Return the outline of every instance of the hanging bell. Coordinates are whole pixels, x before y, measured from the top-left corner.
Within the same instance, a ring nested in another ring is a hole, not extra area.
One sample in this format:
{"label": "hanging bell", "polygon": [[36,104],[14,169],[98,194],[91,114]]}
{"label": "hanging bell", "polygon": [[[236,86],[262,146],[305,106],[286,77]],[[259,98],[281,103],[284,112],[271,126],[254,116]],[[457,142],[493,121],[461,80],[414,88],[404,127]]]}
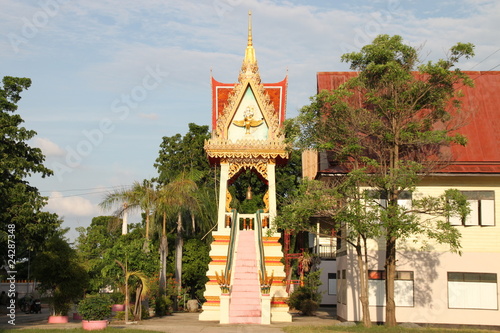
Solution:
{"label": "hanging bell", "polygon": [[252,200],[253,196],[252,190],[251,186],[248,186],[246,195],[246,199],[248,200]]}

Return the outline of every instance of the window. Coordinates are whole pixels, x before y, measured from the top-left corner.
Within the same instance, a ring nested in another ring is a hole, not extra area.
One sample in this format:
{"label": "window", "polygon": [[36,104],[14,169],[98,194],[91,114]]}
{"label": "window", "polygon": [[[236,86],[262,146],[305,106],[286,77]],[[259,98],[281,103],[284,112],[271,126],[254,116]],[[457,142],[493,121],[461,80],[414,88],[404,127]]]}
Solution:
{"label": "window", "polygon": [[[369,198],[374,199],[374,201],[384,208],[387,208],[388,202],[388,197],[386,192],[375,190],[367,190],[368,199]],[[405,208],[406,209],[411,209],[412,196],[412,192],[410,191],[403,191],[399,193],[398,198],[398,205]]]}
{"label": "window", "polygon": [[335,273],[328,273],[328,295],[337,295],[337,274]]}
{"label": "window", "polygon": [[475,226],[495,226],[495,215],[494,206],[495,198],[494,191],[461,191],[466,196],[467,200],[470,205],[471,212],[469,216],[464,220],[457,216],[450,217],[450,224],[454,225]]}
{"label": "window", "polygon": [[[412,271],[396,271],[395,284],[395,305],[401,307],[405,306],[410,307],[414,306],[413,294],[414,286],[414,277]],[[384,270],[370,270],[368,273],[369,303],[370,305],[381,306],[385,306],[385,285],[386,275]]]}
{"label": "window", "polygon": [[489,309],[496,310],[498,309],[497,288],[497,273],[478,273],[456,272],[448,272],[448,300],[449,308],[464,309]]}

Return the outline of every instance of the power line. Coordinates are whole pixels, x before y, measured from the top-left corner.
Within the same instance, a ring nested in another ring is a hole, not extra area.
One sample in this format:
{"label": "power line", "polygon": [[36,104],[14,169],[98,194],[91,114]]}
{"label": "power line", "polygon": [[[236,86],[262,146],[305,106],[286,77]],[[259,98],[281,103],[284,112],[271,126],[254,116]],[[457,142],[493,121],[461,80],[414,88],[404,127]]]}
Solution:
{"label": "power line", "polygon": [[[500,48],[498,49],[497,50],[493,52],[481,61],[473,66],[468,70],[471,70],[482,63],[493,55],[499,51],[500,51]],[[489,70],[489,71],[499,66],[500,64],[496,66]]]}
{"label": "power line", "polygon": [[62,192],[66,192],[81,191],[85,191],[99,189],[110,189],[124,187],[128,187],[132,185],[116,185],[118,186],[101,187],[85,188],[75,189],[57,190],[42,190],[39,192],[55,192],[53,191]]}
{"label": "power line", "polygon": [[[49,190],[39,191],[42,192],[56,192],[60,193],[65,192],[88,191],[90,191],[91,192],[86,192],[74,194],[65,195],[54,197],[50,197],[51,200],[55,199],[59,199],[71,197],[82,196],[96,194],[108,193],[110,191],[114,190],[118,188],[127,188],[133,186],[131,185],[123,185],[119,186],[104,187],[94,188],[75,189],[57,190]],[[93,190],[99,190],[97,191],[91,191]]]}

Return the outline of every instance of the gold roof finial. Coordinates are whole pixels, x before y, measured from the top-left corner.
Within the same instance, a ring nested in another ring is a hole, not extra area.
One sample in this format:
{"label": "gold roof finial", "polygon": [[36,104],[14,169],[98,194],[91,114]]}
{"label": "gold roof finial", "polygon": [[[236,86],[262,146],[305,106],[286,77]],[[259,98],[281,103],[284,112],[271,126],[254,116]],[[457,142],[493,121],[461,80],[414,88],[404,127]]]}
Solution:
{"label": "gold roof finial", "polygon": [[251,11],[249,11],[248,16],[249,14],[248,25],[248,41],[246,50],[245,54],[244,63],[248,64],[252,64],[256,63],[255,49],[253,47],[252,34]]}

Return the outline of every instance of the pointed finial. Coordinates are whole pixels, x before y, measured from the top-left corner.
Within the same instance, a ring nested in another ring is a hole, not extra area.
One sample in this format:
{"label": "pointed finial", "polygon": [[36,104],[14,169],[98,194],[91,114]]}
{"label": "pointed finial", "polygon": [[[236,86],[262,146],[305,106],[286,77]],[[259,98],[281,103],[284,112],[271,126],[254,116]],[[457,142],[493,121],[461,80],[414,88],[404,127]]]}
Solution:
{"label": "pointed finial", "polygon": [[249,11],[248,16],[249,14],[248,25],[248,40],[247,47],[245,53],[244,63],[247,64],[254,64],[256,63],[255,50],[253,47],[252,34],[251,11]]}
{"label": "pointed finial", "polygon": [[252,27],[251,16],[252,14],[250,10],[248,13],[249,18],[248,19],[248,46],[253,46],[252,37]]}

